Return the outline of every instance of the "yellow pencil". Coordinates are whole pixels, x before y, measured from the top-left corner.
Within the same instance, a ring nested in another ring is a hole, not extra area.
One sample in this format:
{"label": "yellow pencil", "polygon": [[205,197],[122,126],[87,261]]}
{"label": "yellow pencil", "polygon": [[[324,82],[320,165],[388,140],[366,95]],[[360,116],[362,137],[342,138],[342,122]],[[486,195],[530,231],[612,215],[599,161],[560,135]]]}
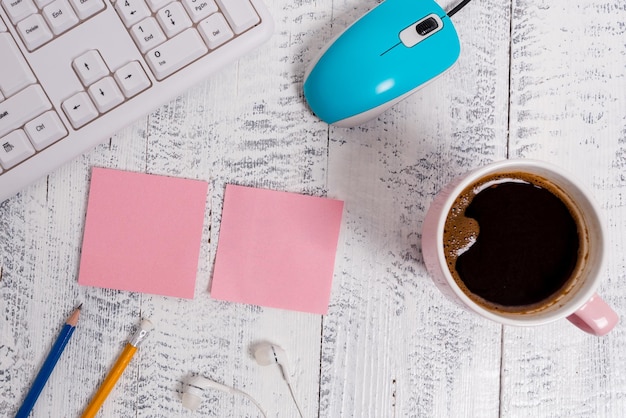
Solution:
{"label": "yellow pencil", "polygon": [[120,377],[135,353],[140,344],[154,327],[150,320],[144,319],[141,323],[139,328],[126,345],[123,351],[112,368],[88,406],[82,414],[82,418],[90,418],[95,417],[100,408]]}

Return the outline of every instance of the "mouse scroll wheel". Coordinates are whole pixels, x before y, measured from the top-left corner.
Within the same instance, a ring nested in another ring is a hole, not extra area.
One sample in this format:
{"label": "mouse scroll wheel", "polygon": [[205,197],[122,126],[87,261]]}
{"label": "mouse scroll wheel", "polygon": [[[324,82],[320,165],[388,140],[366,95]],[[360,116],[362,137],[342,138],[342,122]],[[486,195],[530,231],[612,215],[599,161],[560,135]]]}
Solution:
{"label": "mouse scroll wheel", "polygon": [[418,23],[415,28],[418,34],[422,36],[425,36],[439,27],[437,20],[432,17],[430,17]]}

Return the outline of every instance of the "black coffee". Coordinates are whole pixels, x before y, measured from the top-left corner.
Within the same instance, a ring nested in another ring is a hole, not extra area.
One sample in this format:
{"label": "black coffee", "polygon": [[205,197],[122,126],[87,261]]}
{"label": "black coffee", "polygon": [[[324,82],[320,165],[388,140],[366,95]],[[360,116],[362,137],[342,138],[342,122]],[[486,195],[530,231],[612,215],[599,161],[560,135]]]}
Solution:
{"label": "black coffee", "polygon": [[477,183],[467,188],[457,200],[449,214],[444,232],[445,252],[449,268],[458,283],[472,299],[492,309],[516,312],[547,303],[566,288],[579,263],[580,229],[575,218],[573,207],[566,195],[556,186],[542,178],[524,173],[509,173],[482,179]]}

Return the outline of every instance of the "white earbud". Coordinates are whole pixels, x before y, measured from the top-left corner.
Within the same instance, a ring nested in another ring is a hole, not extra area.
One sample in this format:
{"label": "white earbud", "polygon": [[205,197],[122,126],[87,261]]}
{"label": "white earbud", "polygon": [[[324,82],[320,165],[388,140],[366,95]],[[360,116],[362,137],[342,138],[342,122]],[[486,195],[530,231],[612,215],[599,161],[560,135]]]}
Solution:
{"label": "white earbud", "polygon": [[266,366],[272,364],[277,364],[282,372],[284,379],[288,382],[290,382],[287,356],[284,350],[279,346],[266,342],[257,344],[254,350],[254,357],[258,364],[262,366]]}
{"label": "white earbud", "polygon": [[273,364],[277,364],[279,367],[290,391],[291,395],[300,416],[303,417],[301,409],[298,403],[292,386],[290,380],[290,374],[288,366],[288,361],[286,353],[280,346],[267,342],[263,342],[256,345],[253,352],[255,359],[259,365],[264,366]]}
{"label": "white earbud", "polygon": [[188,380],[184,386],[182,398],[183,406],[189,409],[193,410],[197,409],[201,402],[201,398],[205,389],[212,388],[230,393],[233,393],[231,388],[214,381],[208,379],[202,376],[194,376]]}
{"label": "white earbud", "polygon": [[197,409],[201,403],[203,392],[207,389],[211,388],[233,394],[239,394],[248,398],[261,412],[264,417],[266,417],[266,413],[257,401],[248,394],[242,391],[222,384],[201,376],[192,376],[185,384],[183,389],[182,400],[183,406],[193,411]]}

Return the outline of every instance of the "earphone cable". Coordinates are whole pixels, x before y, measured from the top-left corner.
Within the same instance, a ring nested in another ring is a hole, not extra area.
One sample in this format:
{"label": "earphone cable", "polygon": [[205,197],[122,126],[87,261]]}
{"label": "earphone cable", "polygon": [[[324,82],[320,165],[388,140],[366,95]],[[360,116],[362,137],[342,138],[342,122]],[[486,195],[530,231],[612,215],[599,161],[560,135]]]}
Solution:
{"label": "earphone cable", "polygon": [[459,11],[471,1],[472,0],[462,0],[451,10],[448,12],[447,13],[448,17],[451,17]]}
{"label": "earphone cable", "polygon": [[303,414],[300,407],[296,397],[292,386],[290,382],[288,380],[287,383],[291,395],[296,407],[301,418],[303,418]]}
{"label": "earphone cable", "polygon": [[266,412],[264,410],[261,406],[252,396],[245,392],[241,390],[235,388],[231,388],[231,390],[241,395],[242,395],[251,401],[259,410],[263,416],[265,418],[267,418]]}

